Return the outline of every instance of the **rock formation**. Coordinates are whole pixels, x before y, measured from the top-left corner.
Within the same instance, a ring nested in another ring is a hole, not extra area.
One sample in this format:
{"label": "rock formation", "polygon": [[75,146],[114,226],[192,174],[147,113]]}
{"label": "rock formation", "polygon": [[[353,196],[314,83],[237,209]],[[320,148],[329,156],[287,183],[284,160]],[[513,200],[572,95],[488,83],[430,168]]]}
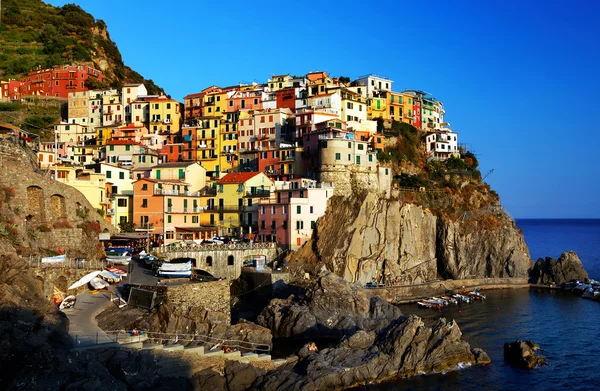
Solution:
{"label": "rock formation", "polygon": [[332,198],[327,214],[318,221],[315,236],[298,253],[292,256],[292,262],[300,263],[304,270],[316,271],[323,265],[348,281],[364,284],[372,281],[381,282],[399,281],[403,284],[414,284],[439,279],[453,279],[499,277],[524,277],[532,266],[528,249],[521,234],[511,219],[499,207],[486,207],[461,219],[453,220],[445,216],[437,217],[427,208],[398,200],[382,198],[372,192],[361,198]]}
{"label": "rock formation", "polygon": [[517,341],[504,343],[504,356],[505,360],[514,365],[527,369],[531,369],[537,366],[544,365],[546,364],[546,359],[534,353],[534,351],[541,349],[538,344],[532,341],[515,340]]}
{"label": "rock formation", "polygon": [[327,273],[322,276],[308,289],[305,297],[296,297],[292,295],[287,299],[273,299],[259,316],[257,323],[271,330],[275,338],[296,338],[300,339],[319,338],[340,338],[345,335],[350,335],[359,330],[377,331],[385,327],[393,320],[401,316],[400,310],[380,297],[370,294],[357,284],[351,284],[331,273]]}
{"label": "rock formation", "polygon": [[[272,390],[310,390],[343,389],[371,382],[378,382],[397,377],[408,377],[424,373],[437,373],[471,365],[481,365],[488,363],[483,360],[478,362],[474,353],[466,342],[461,340],[461,333],[455,322],[448,322],[441,318],[433,328],[425,327],[421,319],[413,315],[399,318],[378,334],[363,332],[354,335],[360,337],[352,343],[353,336],[336,347],[313,351],[306,346],[300,350],[298,360],[290,360],[288,364],[262,375],[256,370],[250,371],[250,379],[255,378],[251,385],[251,389]],[[478,357],[482,357],[486,354],[480,352]]]}
{"label": "rock formation", "polygon": [[554,283],[558,285],[574,280],[583,280],[588,278],[588,274],[583,267],[582,262],[574,251],[570,251],[562,253],[558,261],[548,256],[544,259],[540,258],[535,264],[531,274],[531,283],[538,284],[550,284]]}

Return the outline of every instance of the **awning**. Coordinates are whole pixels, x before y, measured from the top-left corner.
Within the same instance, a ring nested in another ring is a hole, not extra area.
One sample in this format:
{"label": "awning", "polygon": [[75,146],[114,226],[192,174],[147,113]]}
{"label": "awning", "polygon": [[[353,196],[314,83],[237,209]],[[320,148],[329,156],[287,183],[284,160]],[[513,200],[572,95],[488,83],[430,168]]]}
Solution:
{"label": "awning", "polygon": [[132,161],[132,155],[119,155],[118,157],[118,161]]}

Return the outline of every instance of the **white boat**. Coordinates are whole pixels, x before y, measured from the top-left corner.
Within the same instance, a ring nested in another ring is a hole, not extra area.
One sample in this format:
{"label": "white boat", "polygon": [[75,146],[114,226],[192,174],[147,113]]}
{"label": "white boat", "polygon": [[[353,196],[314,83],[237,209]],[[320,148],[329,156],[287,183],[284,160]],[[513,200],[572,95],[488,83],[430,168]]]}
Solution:
{"label": "white boat", "polygon": [[161,265],[157,271],[157,276],[170,277],[190,277],[192,272],[192,266],[191,262],[181,263],[168,263],[166,262]]}
{"label": "white boat", "polygon": [[73,289],[75,289],[79,287],[84,286],[87,284],[101,272],[99,271],[94,271],[86,275],[76,282],[69,287],[68,290]]}
{"label": "white boat", "polygon": [[45,257],[41,259],[41,263],[59,263],[65,261],[66,257],[66,254],[61,254],[63,255],[59,255],[50,257]]}
{"label": "white boat", "polygon": [[76,300],[76,296],[73,295],[69,295],[62,301],[59,307],[60,310],[64,309],[73,308],[75,305]]}
{"label": "white boat", "polygon": [[97,290],[99,290],[107,288],[109,285],[109,283],[98,277],[95,277],[91,279],[89,283],[91,287]]}
{"label": "white boat", "polygon": [[121,281],[122,277],[119,275],[108,270],[107,270],[100,272],[99,277],[110,283],[116,283]]}
{"label": "white boat", "polygon": [[112,255],[108,256],[107,254],[106,260],[108,263],[116,265],[127,265],[131,262],[131,258],[132,259],[130,255]]}

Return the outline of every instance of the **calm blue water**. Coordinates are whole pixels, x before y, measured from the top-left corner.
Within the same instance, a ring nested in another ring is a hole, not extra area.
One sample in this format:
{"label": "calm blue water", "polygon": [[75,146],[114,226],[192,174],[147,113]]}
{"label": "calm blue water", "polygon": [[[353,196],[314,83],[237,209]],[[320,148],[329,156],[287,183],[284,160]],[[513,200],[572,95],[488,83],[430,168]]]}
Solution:
{"label": "calm blue water", "polygon": [[[600,370],[597,365],[598,351],[600,347],[600,302],[583,299],[568,292],[518,289],[487,291],[487,301],[456,306],[440,311],[421,309],[414,305],[401,305],[402,312],[420,315],[429,326],[439,317],[455,319],[463,333],[463,337],[471,346],[483,348],[492,359],[492,364],[485,367],[476,367],[443,375],[425,376],[364,387],[364,390],[549,390],[565,389],[581,391],[600,389]],[[592,278],[600,279],[600,220],[518,220],[517,225],[522,229],[533,259],[550,256],[556,259],[563,251],[575,250]],[[539,343],[549,364],[529,371],[511,367],[503,362],[503,343],[516,339],[530,339]]]}

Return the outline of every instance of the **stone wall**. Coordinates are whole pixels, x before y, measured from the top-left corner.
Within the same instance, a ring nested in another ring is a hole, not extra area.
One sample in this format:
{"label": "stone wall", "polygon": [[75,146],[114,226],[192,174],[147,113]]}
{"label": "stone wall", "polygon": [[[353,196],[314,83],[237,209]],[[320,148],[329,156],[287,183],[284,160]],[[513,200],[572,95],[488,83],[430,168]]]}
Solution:
{"label": "stone wall", "polygon": [[169,303],[176,307],[188,308],[193,307],[201,307],[210,312],[218,312],[226,314],[230,324],[231,315],[230,306],[230,288],[229,281],[225,280],[218,281],[183,285],[177,286],[169,286],[167,292]]}
{"label": "stone wall", "polygon": [[331,167],[323,167],[319,177],[320,182],[334,183],[334,194],[337,195],[347,196],[352,194],[356,190],[367,189],[373,192],[379,192],[380,190],[378,174],[378,169],[367,170],[356,167],[344,167],[340,166],[339,168]]}
{"label": "stone wall", "polygon": [[52,180],[47,173],[37,168],[37,159],[35,153],[28,148],[19,146],[5,140],[0,140],[0,151],[2,157],[0,164],[0,186],[11,189],[15,194],[8,204],[11,213],[6,216],[13,220],[20,234],[21,250],[24,255],[48,255],[59,247],[73,256],[83,257],[92,260],[98,258],[98,232],[81,229],[75,230],[78,226],[82,227],[88,224],[99,224],[100,232],[115,232],[114,228],[100,216],[81,192],[71,186]]}
{"label": "stone wall", "polygon": [[67,291],[68,287],[92,271],[97,270],[98,269],[81,268],[83,269],[55,267],[50,266],[39,268],[35,267],[31,269],[33,273],[41,284],[44,297],[49,300],[54,291],[54,287],[69,295],[76,295],[88,290],[87,285],[83,287]]}

